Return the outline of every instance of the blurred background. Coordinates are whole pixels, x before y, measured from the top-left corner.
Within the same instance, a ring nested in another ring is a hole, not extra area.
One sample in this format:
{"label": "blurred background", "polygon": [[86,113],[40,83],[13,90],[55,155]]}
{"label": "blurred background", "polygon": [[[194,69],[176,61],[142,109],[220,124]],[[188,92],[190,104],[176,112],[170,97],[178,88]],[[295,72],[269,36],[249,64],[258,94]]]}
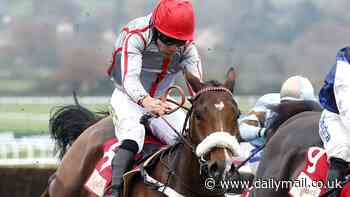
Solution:
{"label": "blurred background", "polygon": [[[105,74],[112,57],[114,42],[122,26],[134,18],[150,14],[158,0],[0,0],[0,166],[6,166],[5,170],[0,168],[0,176],[4,183],[0,185],[0,193],[4,196],[38,196],[43,190],[52,171],[39,170],[35,167],[50,167],[58,165],[53,144],[48,135],[49,115],[54,106],[60,105],[73,104],[72,92],[77,91],[80,103],[96,111],[107,109],[109,98],[113,90],[113,85]],[[236,96],[242,111],[246,112],[254,103],[257,98],[265,93],[278,92],[282,82],[290,76],[299,74],[309,78],[314,85],[317,94],[323,82],[324,76],[334,62],[336,52],[349,43],[350,27],[350,0],[342,0],[193,0],[197,18],[197,28],[195,41],[199,49],[204,69],[205,79],[214,79],[223,80],[226,70],[233,65],[237,71]],[[11,188],[5,187],[9,181],[16,184]],[[26,167],[7,170],[9,166],[19,166]],[[36,169],[27,169],[28,166]]]}
{"label": "blurred background", "polygon": [[[193,0],[196,11],[197,21],[196,42],[199,48],[205,70],[205,78],[223,79],[225,68],[233,66],[238,70],[237,94],[261,94],[273,91],[278,91],[283,80],[292,75],[299,74],[309,77],[318,90],[325,74],[334,61],[337,50],[348,43],[350,15],[348,11],[350,7],[350,1],[344,0],[329,1],[325,0],[234,0],[219,0],[213,1]],[[112,86],[105,74],[106,70],[111,59],[114,41],[122,26],[133,19],[150,13],[158,0],[62,0],[58,1],[48,0],[0,0],[0,96],[57,96],[70,95],[74,88],[84,95],[111,95]]]}
{"label": "blurred background", "polygon": [[[73,103],[72,92],[76,91],[83,103],[95,109],[106,108],[110,96],[113,90],[113,85],[106,75],[106,71],[110,64],[115,40],[121,28],[132,19],[151,13],[158,0],[62,0],[0,0],[0,133],[7,131],[21,135],[36,133],[47,133],[50,109],[56,105]],[[232,66],[236,69],[237,74],[236,91],[237,99],[243,112],[248,110],[254,103],[257,97],[269,92],[278,92],[283,81],[290,76],[299,74],[309,78],[314,85],[317,94],[322,84],[325,74],[334,62],[336,52],[348,43],[350,16],[350,1],[344,0],[329,1],[325,0],[217,0],[213,1],[193,0],[197,19],[196,42],[202,59],[205,79],[214,79],[223,80],[227,69]]]}
{"label": "blurred background", "polygon": [[[158,0],[44,0],[0,0],[0,139],[9,139],[36,134],[47,134],[50,109],[56,105],[73,103],[72,92],[77,91],[81,102],[94,109],[106,108],[114,86],[105,74],[111,60],[115,39],[123,25],[135,18],[149,14]],[[346,0],[329,1],[325,0],[206,0],[193,0],[197,18],[197,28],[195,41],[199,49],[204,69],[205,79],[214,79],[223,80],[226,70],[231,66],[235,67],[237,73],[236,92],[242,110],[245,111],[254,104],[255,99],[265,93],[278,92],[282,82],[290,76],[300,74],[309,78],[314,85],[316,94],[323,82],[324,76],[335,60],[335,55],[338,50],[348,44],[350,32],[350,1]],[[0,152],[0,158],[4,155],[24,155],[21,151],[14,153]]]}

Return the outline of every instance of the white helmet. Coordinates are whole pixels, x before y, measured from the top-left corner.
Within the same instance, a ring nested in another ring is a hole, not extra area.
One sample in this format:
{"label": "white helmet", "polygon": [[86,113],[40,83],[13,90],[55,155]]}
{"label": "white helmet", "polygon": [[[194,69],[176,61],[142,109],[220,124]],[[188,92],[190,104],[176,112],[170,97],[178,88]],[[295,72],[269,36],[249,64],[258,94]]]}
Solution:
{"label": "white helmet", "polygon": [[283,84],[280,91],[280,97],[281,101],[286,100],[295,100],[299,101],[304,100],[316,100],[315,96],[314,95],[314,90],[313,86],[310,81],[306,78],[298,75],[299,76],[293,76],[287,79]]}

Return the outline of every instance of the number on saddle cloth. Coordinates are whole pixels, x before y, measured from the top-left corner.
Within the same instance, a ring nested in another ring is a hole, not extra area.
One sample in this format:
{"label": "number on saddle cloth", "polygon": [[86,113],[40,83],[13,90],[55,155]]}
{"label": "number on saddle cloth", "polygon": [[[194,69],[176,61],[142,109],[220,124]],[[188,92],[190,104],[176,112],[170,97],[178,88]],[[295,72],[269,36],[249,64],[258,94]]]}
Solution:
{"label": "number on saddle cloth", "polygon": [[323,187],[318,187],[321,186],[315,183],[320,182],[325,183],[327,178],[328,165],[326,153],[324,149],[317,147],[310,147],[307,152],[305,159],[306,159],[304,168],[302,170],[296,178],[295,183],[289,192],[290,196],[297,197],[305,195],[311,196],[318,196],[323,194],[328,190]]}
{"label": "number on saddle cloth", "polygon": [[[103,156],[97,164],[94,171],[86,182],[84,186],[87,190],[96,195],[101,197],[105,191],[111,183],[111,177],[112,171],[111,162],[114,156],[114,149],[119,145],[117,140],[114,138],[107,141],[103,146],[104,154]],[[135,156],[134,168],[135,168],[156,152],[158,151],[160,147],[165,146],[154,136],[153,136],[151,132],[148,132],[145,137],[145,141],[143,149],[141,153]]]}
{"label": "number on saddle cloth", "polygon": [[318,197],[324,197],[329,195],[328,191],[329,192],[333,192],[331,190],[335,189],[340,187],[341,189],[340,197],[345,197],[350,196],[350,187],[349,174],[344,182],[327,185],[324,186],[328,186],[332,187],[327,189],[328,188],[322,187],[327,179],[328,170],[329,166],[328,165],[326,152],[324,149],[317,147],[310,147],[306,154],[306,163],[303,170],[299,174],[297,178],[294,183],[295,184],[290,191],[289,194],[294,197],[301,197],[305,195],[313,197],[313,196]]}

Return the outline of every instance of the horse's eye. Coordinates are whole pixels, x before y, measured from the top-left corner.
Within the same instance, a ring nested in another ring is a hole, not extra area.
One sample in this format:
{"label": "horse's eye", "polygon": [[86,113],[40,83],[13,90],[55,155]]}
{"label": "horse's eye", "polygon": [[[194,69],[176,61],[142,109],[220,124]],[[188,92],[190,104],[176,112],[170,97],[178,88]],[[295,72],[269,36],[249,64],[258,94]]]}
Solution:
{"label": "horse's eye", "polygon": [[198,112],[195,112],[194,114],[196,119],[198,120],[202,120],[203,118],[202,114]]}

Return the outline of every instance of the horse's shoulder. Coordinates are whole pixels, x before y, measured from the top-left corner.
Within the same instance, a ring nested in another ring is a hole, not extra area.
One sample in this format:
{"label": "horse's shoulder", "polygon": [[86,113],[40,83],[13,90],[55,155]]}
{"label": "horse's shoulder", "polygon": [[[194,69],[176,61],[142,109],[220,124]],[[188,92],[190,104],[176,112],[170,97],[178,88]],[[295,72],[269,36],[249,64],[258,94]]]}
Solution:
{"label": "horse's shoulder", "polygon": [[[292,116],[279,127],[275,135],[273,135],[266,145],[263,156],[259,165],[256,178],[273,178],[279,180],[291,180],[291,177],[295,177],[295,176],[305,164],[305,155],[309,147],[314,146],[321,146],[321,140],[318,134],[318,124],[321,113],[320,111],[304,111]],[[285,191],[275,191],[271,192],[268,190],[264,192],[264,196],[285,196]],[[258,190],[253,190],[257,194],[261,194],[262,192]]]}
{"label": "horse's shoulder", "polygon": [[289,114],[294,114],[306,111],[322,111],[322,109],[319,103],[315,101],[309,100],[304,100],[302,101],[291,101],[281,102],[280,104],[276,105],[271,105],[267,107],[271,109],[271,110],[277,113],[284,114],[291,113]]}
{"label": "horse's shoulder", "polygon": [[298,124],[298,123],[312,120],[316,120],[318,123],[321,113],[322,112],[316,111],[303,111],[305,112],[301,112],[291,117],[283,123],[280,127],[281,128],[287,125],[292,124]]}
{"label": "horse's shoulder", "polygon": [[318,134],[319,126],[320,112],[303,112],[296,115],[285,122],[279,127],[275,135],[272,137],[271,142],[274,146],[281,143],[283,147],[289,149],[293,147],[299,149],[301,145],[307,147],[311,145],[316,146],[321,145],[321,140]]}
{"label": "horse's shoulder", "polygon": [[321,112],[322,109],[318,103],[314,101],[287,101],[289,102],[284,102],[274,106],[269,106],[268,108],[274,112],[276,114],[271,123],[270,128],[275,129],[277,129],[283,125],[292,121],[299,117],[300,116],[295,116],[305,112]]}

